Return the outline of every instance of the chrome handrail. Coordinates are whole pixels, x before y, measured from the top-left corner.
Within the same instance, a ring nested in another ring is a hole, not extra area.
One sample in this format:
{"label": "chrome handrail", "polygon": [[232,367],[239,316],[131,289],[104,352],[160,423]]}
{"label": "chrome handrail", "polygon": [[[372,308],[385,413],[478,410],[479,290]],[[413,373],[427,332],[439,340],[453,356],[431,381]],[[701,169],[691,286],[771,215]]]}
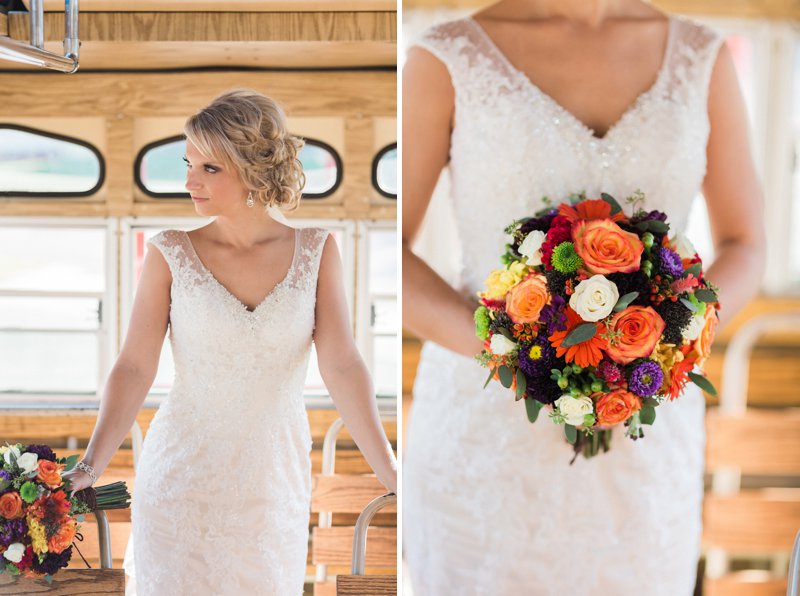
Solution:
{"label": "chrome handrail", "polygon": [[63,42],[64,52],[63,56],[44,50],[44,35],[43,0],[31,0],[30,13],[31,43],[27,44],[23,42],[5,35],[0,35],[0,59],[4,59],[31,65],[38,66],[71,74],[77,71],[79,66],[79,51],[80,43],[78,31],[79,0],[65,0],[65,37]]}
{"label": "chrome handrail", "polygon": [[353,548],[352,575],[363,575],[364,571],[366,552],[366,535],[371,521],[375,514],[381,509],[386,506],[397,502],[397,496],[393,493],[389,493],[372,500],[365,508],[359,516],[355,526]]}
{"label": "chrome handrail", "polygon": [[787,596],[798,596],[800,593],[800,529],[795,538],[793,549],[789,565],[788,576]]}

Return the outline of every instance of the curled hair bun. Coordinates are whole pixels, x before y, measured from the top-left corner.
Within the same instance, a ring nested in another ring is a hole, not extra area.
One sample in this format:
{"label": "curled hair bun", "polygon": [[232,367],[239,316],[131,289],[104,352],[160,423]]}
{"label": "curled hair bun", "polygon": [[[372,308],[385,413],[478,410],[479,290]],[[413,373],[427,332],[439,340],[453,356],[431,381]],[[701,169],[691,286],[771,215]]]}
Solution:
{"label": "curled hair bun", "polygon": [[287,127],[286,117],[281,107],[272,99],[254,90],[240,89],[227,92],[217,97],[207,106],[188,119],[184,128],[187,138],[204,154],[219,159],[239,173],[243,183],[265,207],[276,206],[284,210],[292,210],[298,206],[305,180],[299,153],[304,144],[303,140],[290,134]]}

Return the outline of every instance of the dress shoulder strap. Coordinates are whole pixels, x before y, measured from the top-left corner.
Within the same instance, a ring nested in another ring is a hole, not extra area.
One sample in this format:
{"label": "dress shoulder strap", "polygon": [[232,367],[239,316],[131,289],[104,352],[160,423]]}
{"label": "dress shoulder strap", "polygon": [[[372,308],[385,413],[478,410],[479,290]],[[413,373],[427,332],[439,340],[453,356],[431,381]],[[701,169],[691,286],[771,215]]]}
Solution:
{"label": "dress shoulder strap", "polygon": [[669,57],[670,95],[679,99],[685,99],[689,96],[699,98],[705,107],[711,75],[719,50],[725,39],[721,33],[708,26],[684,17],[671,16],[675,21],[675,42]]}
{"label": "dress shoulder strap", "polygon": [[300,228],[298,231],[299,237],[298,252],[296,266],[298,280],[301,285],[305,285],[316,288],[316,284],[322,252],[325,242],[330,233],[329,231],[322,228],[311,227],[307,228]]}
{"label": "dress shoulder strap", "polygon": [[173,229],[167,229],[160,232],[148,240],[148,244],[156,247],[164,257],[174,278],[175,278],[181,266],[187,262],[188,258],[186,247],[187,236],[184,231]]}

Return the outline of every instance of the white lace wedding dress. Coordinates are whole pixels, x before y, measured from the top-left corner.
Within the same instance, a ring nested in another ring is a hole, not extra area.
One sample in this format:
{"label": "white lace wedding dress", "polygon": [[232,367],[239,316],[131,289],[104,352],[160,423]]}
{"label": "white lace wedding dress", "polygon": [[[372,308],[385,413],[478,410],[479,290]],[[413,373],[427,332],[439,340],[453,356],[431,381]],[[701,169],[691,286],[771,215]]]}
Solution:
{"label": "white lace wedding dress", "polygon": [[302,595],[306,566],[310,504],[310,462],[311,436],[302,394],[312,340],[318,267],[327,232],[318,228],[296,229],[294,258],[287,274],[252,312],[215,279],[199,259],[185,231],[164,230],[150,241],[165,257],[172,274],[169,336],[175,363],[175,380],[171,391],[151,421],[137,466],[132,504],[132,552],[126,552],[126,572],[135,578],[125,593],[141,596]]}
{"label": "white lace wedding dress", "polygon": [[[505,596],[519,595],[687,596],[692,593],[699,556],[704,453],[704,398],[692,384],[681,398],[658,408],[658,418],[637,443],[615,431],[610,452],[569,465],[573,452],[560,429],[545,416],[530,425],[523,406],[495,381],[482,390],[487,371],[474,361],[429,342],[424,345],[416,380],[403,468],[404,548],[415,596],[468,595]],[[667,212],[673,231],[685,230],[690,206],[705,175],[708,131],[707,99],[710,74],[722,39],[716,32],[683,18],[670,17],[667,48],[658,77],[601,139],[514,68],[475,21],[469,17],[428,28],[417,42],[447,66],[455,92],[456,125],[452,135],[449,167],[452,199],[462,255],[459,290],[473,298],[490,271],[497,267],[506,239],[502,229],[515,219],[536,212],[544,195],[557,200],[584,189],[591,198],[605,191],[621,200],[639,188],[648,195],[644,207]]]}

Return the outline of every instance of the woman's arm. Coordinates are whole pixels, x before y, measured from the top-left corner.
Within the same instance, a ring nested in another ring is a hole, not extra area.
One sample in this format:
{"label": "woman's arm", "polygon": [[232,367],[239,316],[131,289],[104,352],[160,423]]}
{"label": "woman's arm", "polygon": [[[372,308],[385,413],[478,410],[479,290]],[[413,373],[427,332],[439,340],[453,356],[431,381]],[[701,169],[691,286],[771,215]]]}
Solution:
{"label": "woman's arm", "polygon": [[482,342],[475,336],[473,315],[478,299],[467,300],[452,288],[421,259],[412,252],[411,247],[420,227],[441,171],[449,160],[450,136],[454,120],[454,91],[447,68],[430,53],[419,48],[411,48],[403,74],[403,156],[402,165],[403,195],[402,199],[403,219],[402,240],[403,262],[403,326],[420,338],[433,341],[451,350],[471,357],[482,350]]}
{"label": "woman's arm", "polygon": [[145,259],[134,303],[127,335],[123,347],[107,380],[96,424],[83,459],[101,475],[129,431],[156,375],[159,358],[168,323],[169,313],[171,276],[168,265],[158,249],[150,248]]}
{"label": "woman's arm", "polygon": [[736,315],[759,290],[766,260],[765,233],[763,219],[763,198],[750,151],[747,113],[738,82],[733,61],[727,46],[723,44],[716,61],[710,82],[708,107],[710,123],[710,132],[707,150],[707,171],[703,186],[715,249],[716,257],[705,276],[720,289],[719,300],[722,308],[719,313],[721,329]]}
{"label": "woman's arm", "polygon": [[341,417],[353,438],[380,481],[390,492],[397,492],[397,464],[392,449],[381,424],[371,378],[354,342],[343,283],[342,265],[333,237],[329,235],[323,248],[319,271],[315,315],[316,319],[314,337],[321,376]]}

